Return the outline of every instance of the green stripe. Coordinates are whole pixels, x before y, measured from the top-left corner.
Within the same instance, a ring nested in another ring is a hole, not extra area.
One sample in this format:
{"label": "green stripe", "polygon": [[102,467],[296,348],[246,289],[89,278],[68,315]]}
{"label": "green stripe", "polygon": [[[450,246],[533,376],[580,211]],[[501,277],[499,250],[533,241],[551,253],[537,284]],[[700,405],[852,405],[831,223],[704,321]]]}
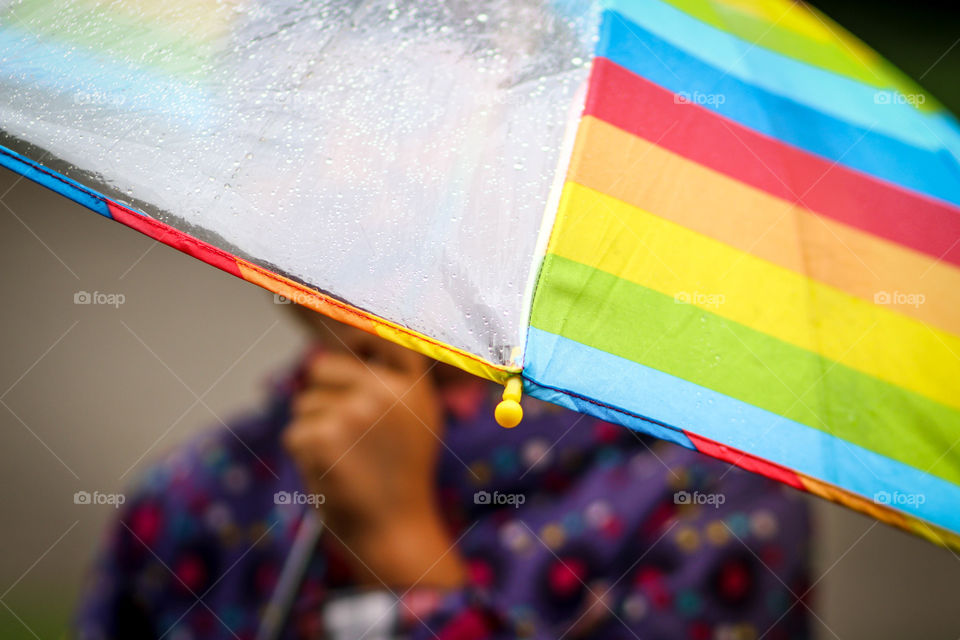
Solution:
{"label": "green stripe", "polygon": [[870,86],[895,89],[904,94],[920,93],[921,89],[904,74],[830,19],[812,8],[800,6],[796,10],[807,10],[818,16],[836,33],[845,36],[853,53],[835,36],[827,42],[818,41],[775,24],[771,24],[768,20],[740,12],[734,7],[707,0],[662,0],[701,21],[746,41],[817,67],[855,79]]}
{"label": "green stripe", "polygon": [[[833,435],[960,485],[960,446],[950,449],[960,436],[960,412],[730,320],[591,267],[549,253],[544,262],[532,312],[531,325],[667,373]],[[838,450],[824,455],[849,456],[851,452]]]}

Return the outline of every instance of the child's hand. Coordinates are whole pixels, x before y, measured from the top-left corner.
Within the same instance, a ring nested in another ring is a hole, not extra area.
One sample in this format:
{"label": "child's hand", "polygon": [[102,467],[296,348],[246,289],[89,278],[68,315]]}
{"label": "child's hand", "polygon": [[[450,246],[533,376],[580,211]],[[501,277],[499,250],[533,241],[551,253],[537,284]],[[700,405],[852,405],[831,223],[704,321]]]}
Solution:
{"label": "child's hand", "polygon": [[308,490],[325,496],[320,508],[333,538],[341,540],[361,579],[373,585],[410,586],[419,583],[435,586],[455,586],[463,581],[463,567],[439,516],[434,495],[435,467],[442,429],[439,402],[429,371],[430,360],[403,348],[372,337],[348,351],[321,354],[308,364],[305,389],[293,399],[294,419],[284,433],[284,444],[295,461]]}

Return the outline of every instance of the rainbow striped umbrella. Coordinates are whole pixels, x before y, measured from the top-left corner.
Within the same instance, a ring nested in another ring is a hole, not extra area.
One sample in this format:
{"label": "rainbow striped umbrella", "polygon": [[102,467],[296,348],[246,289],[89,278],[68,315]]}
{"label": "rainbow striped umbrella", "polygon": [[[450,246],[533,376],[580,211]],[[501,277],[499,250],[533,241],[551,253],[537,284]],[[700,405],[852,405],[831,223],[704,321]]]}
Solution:
{"label": "rainbow striped umbrella", "polygon": [[24,0],[0,16],[1,163],[99,213],[296,302],[507,386],[498,419],[515,425],[520,387],[532,395],[678,443],[841,503],[944,544],[960,545],[960,125],[931,97],[820,13],[790,0],[537,0],[490,2],[221,2],[113,3],[79,0],[54,5]]}

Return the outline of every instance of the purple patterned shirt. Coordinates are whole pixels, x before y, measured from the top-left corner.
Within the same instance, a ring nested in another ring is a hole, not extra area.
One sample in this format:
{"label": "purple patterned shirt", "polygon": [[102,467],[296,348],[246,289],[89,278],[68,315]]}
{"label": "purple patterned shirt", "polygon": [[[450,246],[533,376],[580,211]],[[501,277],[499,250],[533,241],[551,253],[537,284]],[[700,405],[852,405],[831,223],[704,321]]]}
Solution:
{"label": "purple patterned shirt", "polygon": [[[469,585],[459,591],[441,593],[423,589],[383,594],[393,601],[388,637],[444,640],[620,638],[721,640],[806,638],[808,634],[806,604],[797,598],[805,593],[809,516],[798,492],[684,448],[526,398],[524,423],[510,431],[498,427],[492,417],[499,387],[479,381],[442,391],[448,424],[437,472],[438,495],[453,536],[469,568]],[[153,466],[122,509],[84,591],[75,633],[81,640],[161,638],[172,640],[253,638],[308,506],[276,497],[304,491],[295,468],[281,447],[279,434],[288,422],[293,383],[280,383],[269,405],[260,413],[208,433]],[[308,566],[284,629],[284,638],[323,638],[330,603],[359,597],[348,567],[324,532]]]}

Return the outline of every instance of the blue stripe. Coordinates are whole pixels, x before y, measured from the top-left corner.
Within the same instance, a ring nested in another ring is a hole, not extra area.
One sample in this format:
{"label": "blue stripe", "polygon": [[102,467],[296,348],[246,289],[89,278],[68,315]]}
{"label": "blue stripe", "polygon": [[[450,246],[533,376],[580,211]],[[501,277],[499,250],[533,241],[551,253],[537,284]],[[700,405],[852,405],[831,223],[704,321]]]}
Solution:
{"label": "blue stripe", "polygon": [[[956,532],[960,532],[960,487],[947,481],[833,436],[665,373],[530,326],[528,331],[524,377],[528,379],[527,391],[530,395],[560,404],[658,436],[665,431],[688,431],[848,490],[872,500],[884,492],[891,496],[923,496],[923,504],[910,503],[894,505],[901,510]],[[580,398],[559,401],[560,390],[569,392]],[[608,405],[604,409],[591,400]]]}
{"label": "blue stripe", "polygon": [[4,146],[0,146],[0,165],[9,169],[98,213],[111,219],[105,197],[58,173],[49,170]]}
{"label": "blue stripe", "polygon": [[890,90],[882,90],[762,47],[706,24],[661,0],[608,0],[607,6],[674,46],[738,79],[845,121],[929,150],[935,150],[945,147],[960,155],[960,131],[952,117],[943,113],[920,111]]}
{"label": "blue stripe", "polygon": [[863,127],[839,120],[817,110],[744,82],[678,49],[616,12],[604,11],[597,54],[676,94],[684,95],[698,104],[747,127],[792,145],[887,181],[960,205],[960,168],[956,159],[945,149],[935,152],[922,149]]}

